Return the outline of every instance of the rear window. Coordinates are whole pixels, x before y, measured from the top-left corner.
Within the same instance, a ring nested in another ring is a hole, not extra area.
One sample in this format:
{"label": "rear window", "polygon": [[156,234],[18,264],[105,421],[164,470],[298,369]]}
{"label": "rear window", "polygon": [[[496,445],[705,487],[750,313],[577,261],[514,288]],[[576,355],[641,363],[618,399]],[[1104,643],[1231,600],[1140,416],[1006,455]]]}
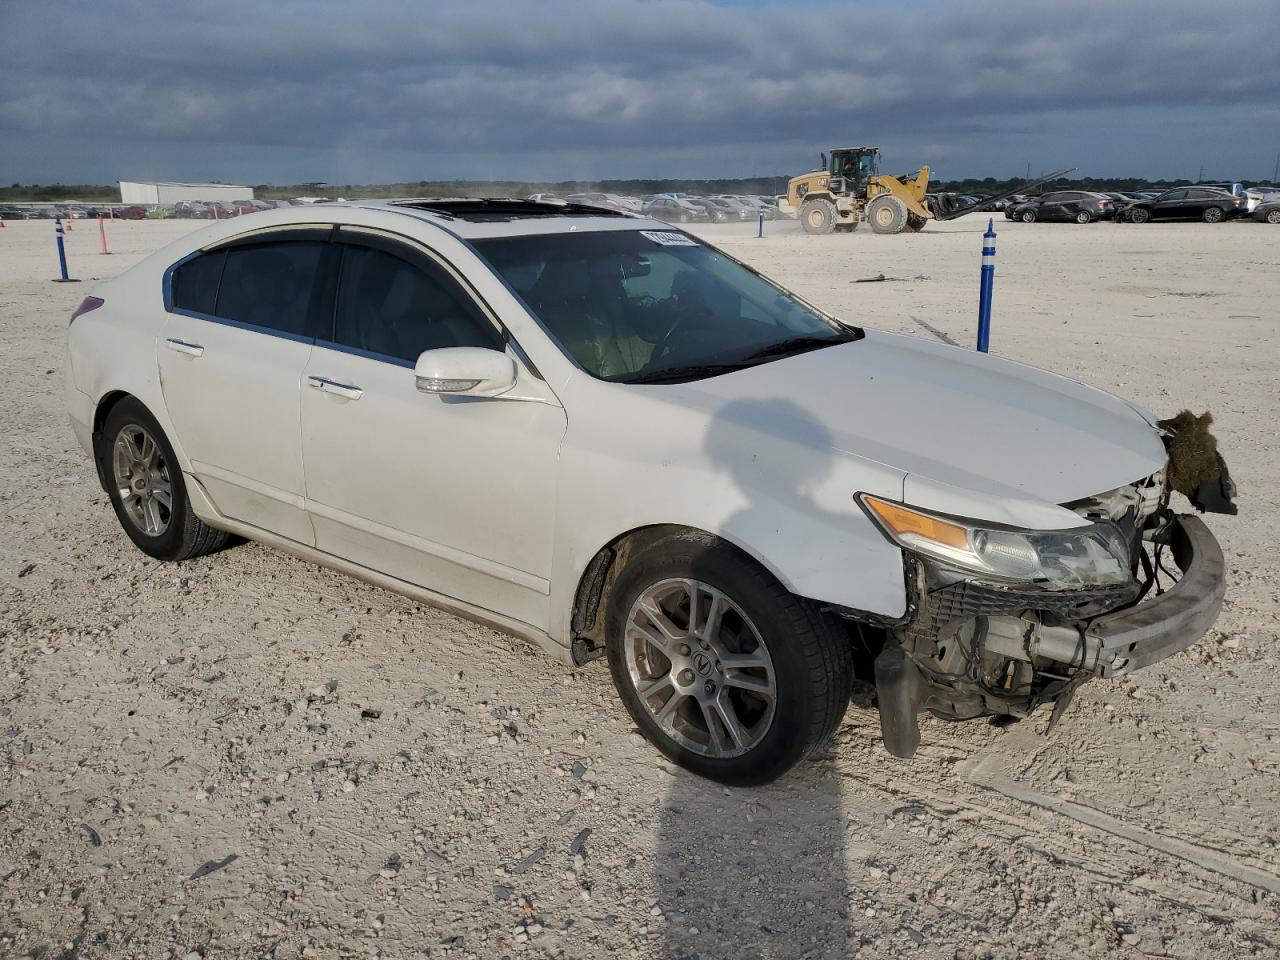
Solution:
{"label": "rear window", "polygon": [[226,252],[217,252],[199,255],[176,268],[172,278],[172,300],[174,308],[213,315]]}
{"label": "rear window", "polygon": [[235,247],[228,250],[214,313],[220,317],[295,335],[306,335],[312,292],[324,245],[318,242],[282,242],[253,246]]}

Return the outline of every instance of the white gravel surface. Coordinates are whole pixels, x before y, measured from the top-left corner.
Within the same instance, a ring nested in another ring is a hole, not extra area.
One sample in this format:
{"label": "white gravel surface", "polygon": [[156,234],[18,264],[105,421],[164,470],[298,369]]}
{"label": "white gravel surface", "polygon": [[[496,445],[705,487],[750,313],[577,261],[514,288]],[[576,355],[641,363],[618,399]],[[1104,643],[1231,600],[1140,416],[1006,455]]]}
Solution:
{"label": "white gravel surface", "polygon": [[[1196,648],[1122,682],[1087,684],[1051,737],[1043,715],[1011,727],[925,720],[918,757],[895,761],[879,745],[877,716],[861,690],[830,749],[769,789],[724,789],[671,767],[633,731],[600,661],[572,674],[511,638],[250,543],[176,567],[150,562],[126,540],[67,424],[60,388],[66,317],[92,284],[57,285],[51,222],[10,223],[0,234],[0,957],[186,958],[405,957],[881,958],[1274,957],[1280,949],[1280,682],[1276,679],[1278,496],[1280,230],[1264,225],[1022,225],[1000,221],[993,349],[1127,396],[1162,414],[1209,408],[1240,491],[1240,518],[1209,517],[1226,553],[1231,583],[1219,625]],[[834,312],[869,326],[973,343],[981,224],[974,216],[912,235],[804,237],[791,223],[701,231]],[[73,276],[110,277],[198,223],[110,223],[111,257],[98,256],[96,226],[80,221],[67,241]]]}

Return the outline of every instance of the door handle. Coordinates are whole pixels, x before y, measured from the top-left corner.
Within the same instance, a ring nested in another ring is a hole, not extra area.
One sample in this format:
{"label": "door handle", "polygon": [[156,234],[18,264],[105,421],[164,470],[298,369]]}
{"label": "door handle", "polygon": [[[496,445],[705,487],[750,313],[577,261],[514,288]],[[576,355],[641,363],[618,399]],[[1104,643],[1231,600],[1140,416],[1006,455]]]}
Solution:
{"label": "door handle", "polygon": [[195,357],[199,357],[203,355],[204,351],[204,347],[200,345],[191,343],[177,338],[168,338],[165,342],[167,347],[172,350]]}
{"label": "door handle", "polygon": [[328,378],[316,376],[307,376],[307,382],[310,387],[350,400],[357,400],[363,395],[363,390],[357,386],[339,383]]}

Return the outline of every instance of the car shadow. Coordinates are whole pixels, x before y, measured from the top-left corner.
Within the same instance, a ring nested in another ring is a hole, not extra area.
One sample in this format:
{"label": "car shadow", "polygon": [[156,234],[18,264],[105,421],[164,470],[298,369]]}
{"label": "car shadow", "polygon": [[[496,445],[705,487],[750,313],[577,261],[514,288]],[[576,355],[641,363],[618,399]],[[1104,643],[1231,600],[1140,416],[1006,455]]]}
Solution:
{"label": "car shadow", "polygon": [[[851,956],[855,936],[850,914],[841,783],[830,744],[825,746],[773,784],[755,788],[728,788],[676,768],[659,817],[656,863],[657,908],[664,914],[665,957],[686,960],[732,957],[744,960],[829,960]],[[815,417],[787,398],[764,401],[734,401],[719,410],[708,430],[703,447],[717,469],[727,471],[743,494],[764,488],[772,491],[768,504],[749,497],[726,527],[772,529],[791,506],[815,511],[812,490],[830,473],[833,442],[828,429]],[[810,455],[764,458],[753,453],[753,438],[758,428],[787,438]],[[855,693],[855,702],[864,710],[870,703],[864,688]]]}

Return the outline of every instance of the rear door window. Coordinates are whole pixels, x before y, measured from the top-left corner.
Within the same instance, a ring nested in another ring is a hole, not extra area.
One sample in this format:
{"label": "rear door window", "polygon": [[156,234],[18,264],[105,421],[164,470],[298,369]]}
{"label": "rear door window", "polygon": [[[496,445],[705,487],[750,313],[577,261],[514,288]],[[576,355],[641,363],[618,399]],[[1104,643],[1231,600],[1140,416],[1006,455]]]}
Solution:
{"label": "rear door window", "polygon": [[333,340],[338,344],[412,365],[423,351],[445,347],[468,346],[502,349],[502,339],[497,330],[455,281],[425,257],[406,250],[403,256],[372,246],[344,244],[335,310]]}
{"label": "rear door window", "polygon": [[174,269],[172,279],[172,304],[174,308],[207,315],[214,313],[225,257],[225,250],[197,255]]}
{"label": "rear door window", "polygon": [[289,241],[237,246],[228,248],[214,313],[219,317],[295,336],[309,336],[308,322],[325,243],[315,241]]}

